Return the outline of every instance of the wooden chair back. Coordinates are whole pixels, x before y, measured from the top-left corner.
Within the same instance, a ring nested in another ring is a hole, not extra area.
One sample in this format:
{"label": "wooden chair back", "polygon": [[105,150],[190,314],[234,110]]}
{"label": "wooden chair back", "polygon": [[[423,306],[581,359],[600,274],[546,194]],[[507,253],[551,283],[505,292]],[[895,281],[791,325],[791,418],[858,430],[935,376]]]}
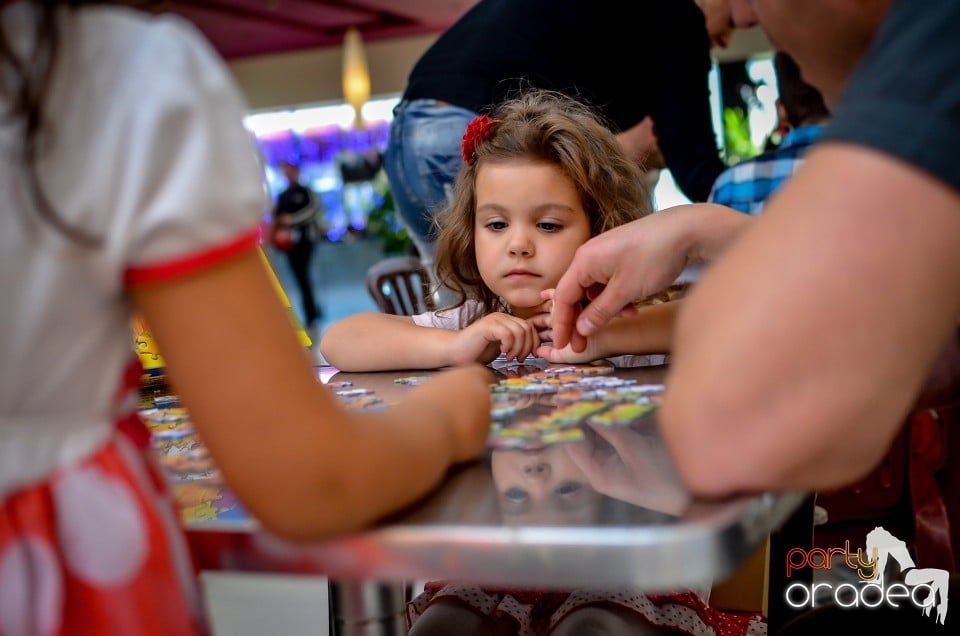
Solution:
{"label": "wooden chair back", "polygon": [[434,304],[429,290],[430,280],[427,272],[419,259],[414,257],[390,257],[376,263],[367,270],[366,281],[368,291],[382,313],[408,316],[434,310]]}

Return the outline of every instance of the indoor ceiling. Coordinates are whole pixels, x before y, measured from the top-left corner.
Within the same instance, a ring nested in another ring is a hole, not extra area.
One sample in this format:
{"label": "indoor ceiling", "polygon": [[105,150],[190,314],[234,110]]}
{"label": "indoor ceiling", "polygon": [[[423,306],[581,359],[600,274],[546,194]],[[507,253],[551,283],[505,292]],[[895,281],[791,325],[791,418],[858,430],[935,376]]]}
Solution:
{"label": "indoor ceiling", "polygon": [[345,31],[351,26],[358,27],[366,41],[395,37],[438,32],[450,25],[478,0],[167,0],[153,5],[154,10],[174,12],[187,18],[203,32],[222,56],[229,59],[309,48],[341,45]]}

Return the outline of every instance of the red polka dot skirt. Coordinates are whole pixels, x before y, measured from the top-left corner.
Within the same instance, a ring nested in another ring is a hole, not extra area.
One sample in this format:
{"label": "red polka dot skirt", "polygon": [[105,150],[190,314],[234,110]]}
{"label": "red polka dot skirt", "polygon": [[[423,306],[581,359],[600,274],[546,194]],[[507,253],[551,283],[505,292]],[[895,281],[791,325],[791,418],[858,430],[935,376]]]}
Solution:
{"label": "red polka dot skirt", "polygon": [[96,454],[54,473],[47,481],[16,492],[6,498],[0,508],[0,636],[54,636],[84,634],[107,636],[195,635],[203,632],[195,574],[176,514],[160,478],[122,434]]}

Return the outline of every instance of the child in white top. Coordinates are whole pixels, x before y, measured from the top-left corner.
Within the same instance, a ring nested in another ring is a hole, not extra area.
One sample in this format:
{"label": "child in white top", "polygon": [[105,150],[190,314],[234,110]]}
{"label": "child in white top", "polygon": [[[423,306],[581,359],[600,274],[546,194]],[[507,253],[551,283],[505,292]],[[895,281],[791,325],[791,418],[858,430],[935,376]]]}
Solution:
{"label": "child in white top", "polygon": [[[444,374],[391,412],[363,415],[341,411],[330,391],[319,384],[258,254],[258,226],[266,205],[252,139],[242,126],[244,104],[226,68],[199,33],[181,18],[151,16],[116,6],[80,7],[40,0],[5,5],[0,12],[0,187],[5,205],[0,217],[0,556],[0,634],[195,634],[203,623],[183,533],[162,482],[122,428],[135,428],[139,368],[129,325],[135,309],[146,319],[167,362],[167,374],[230,486],[266,528],[286,537],[317,538],[359,527],[418,498],[442,479],[449,465],[482,453],[489,423],[489,372],[479,367]],[[263,445],[264,426],[270,429],[270,444]]]}
{"label": "child in white top", "polygon": [[[543,343],[551,338],[551,292],[579,247],[592,236],[650,213],[649,197],[637,166],[626,157],[612,133],[585,107],[566,97],[534,90],[499,107],[491,117],[479,116],[468,127],[463,146],[465,164],[456,181],[454,203],[440,215],[436,262],[439,280],[460,299],[453,307],[410,317],[371,313],[353,315],[328,328],[320,345],[325,358],[343,371],[363,371],[436,367],[494,360],[501,353],[520,362],[533,353],[555,362],[583,362],[623,353],[667,352],[677,302],[650,303],[610,322],[603,332],[591,338],[583,355]],[[696,590],[653,596],[633,591],[527,590],[435,581],[406,608],[412,634],[578,634],[601,625],[607,634],[743,634],[758,620],[756,616],[728,617],[709,608]],[[490,463],[505,515],[515,512],[514,506],[528,507],[543,518],[552,514],[549,502],[559,495],[565,507],[575,500],[583,508],[571,514],[585,514],[603,498],[586,485],[587,476],[562,445],[538,451],[494,451]],[[650,363],[649,357],[624,356],[620,364]],[[537,484],[520,495],[510,493],[533,481]],[[537,480],[516,477],[526,472],[538,473]]]}
{"label": "child in white top", "polygon": [[637,315],[616,319],[579,355],[570,349],[556,350],[544,343],[551,338],[551,292],[579,247],[592,236],[650,213],[649,197],[639,167],[625,155],[613,134],[585,107],[567,97],[535,90],[500,106],[492,116],[480,115],[468,126],[463,145],[465,163],[456,181],[454,203],[440,214],[436,261],[438,280],[459,299],[452,307],[412,317],[370,313],[355,314],[329,327],[321,342],[321,352],[330,363],[344,371],[371,371],[393,369],[422,369],[491,361],[502,353],[518,362],[535,353],[553,362],[582,362],[624,353],[666,353],[675,307],[674,302],[644,307]]}

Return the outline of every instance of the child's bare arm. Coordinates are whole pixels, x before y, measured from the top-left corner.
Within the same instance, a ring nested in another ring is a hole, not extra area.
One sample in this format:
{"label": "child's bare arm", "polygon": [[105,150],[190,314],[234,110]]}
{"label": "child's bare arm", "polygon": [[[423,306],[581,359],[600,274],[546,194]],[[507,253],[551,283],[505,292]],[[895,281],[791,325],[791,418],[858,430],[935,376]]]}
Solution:
{"label": "child's bare arm", "polygon": [[428,369],[469,364],[474,362],[489,363],[502,352],[510,358],[523,359],[534,351],[539,344],[535,329],[523,320],[500,312],[487,315],[461,330],[417,326],[411,318],[369,312],[353,315],[332,325],[325,333],[320,345],[321,352],[326,360],[342,371],[357,372],[408,369]]}
{"label": "child's bare arm", "polygon": [[167,374],[230,486],[249,509],[268,529],[290,538],[314,539],[358,528],[417,499],[438,483],[451,464],[481,454],[489,423],[489,372],[479,366],[441,374],[384,413],[362,415],[341,410],[329,390],[319,384],[256,251],[251,251],[229,261],[171,282],[142,285],[131,290],[136,306],[144,316],[167,363]]}
{"label": "child's bare arm", "polygon": [[608,352],[607,356],[634,353],[641,354],[670,352],[676,315],[683,303],[682,299],[668,302],[642,306],[637,308],[636,315],[614,319],[596,334],[600,347]]}
{"label": "child's bare arm", "polygon": [[365,312],[350,316],[333,324],[326,330],[320,343],[321,353],[328,362],[342,371],[359,372],[406,369],[430,369],[456,365],[452,350],[457,333],[446,329],[417,326],[409,316],[397,316],[372,312]]}
{"label": "child's bare arm", "polygon": [[[587,338],[587,346],[583,352],[574,352],[570,344],[560,349],[555,348],[550,344],[539,347],[536,352],[537,355],[555,363],[575,363],[626,354],[670,353],[674,326],[677,313],[683,301],[677,300],[669,302],[643,306],[638,308],[633,316],[615,318],[605,325],[595,334]],[[541,314],[538,321],[543,325],[549,322],[548,314]],[[547,329],[545,337],[551,335]]]}

